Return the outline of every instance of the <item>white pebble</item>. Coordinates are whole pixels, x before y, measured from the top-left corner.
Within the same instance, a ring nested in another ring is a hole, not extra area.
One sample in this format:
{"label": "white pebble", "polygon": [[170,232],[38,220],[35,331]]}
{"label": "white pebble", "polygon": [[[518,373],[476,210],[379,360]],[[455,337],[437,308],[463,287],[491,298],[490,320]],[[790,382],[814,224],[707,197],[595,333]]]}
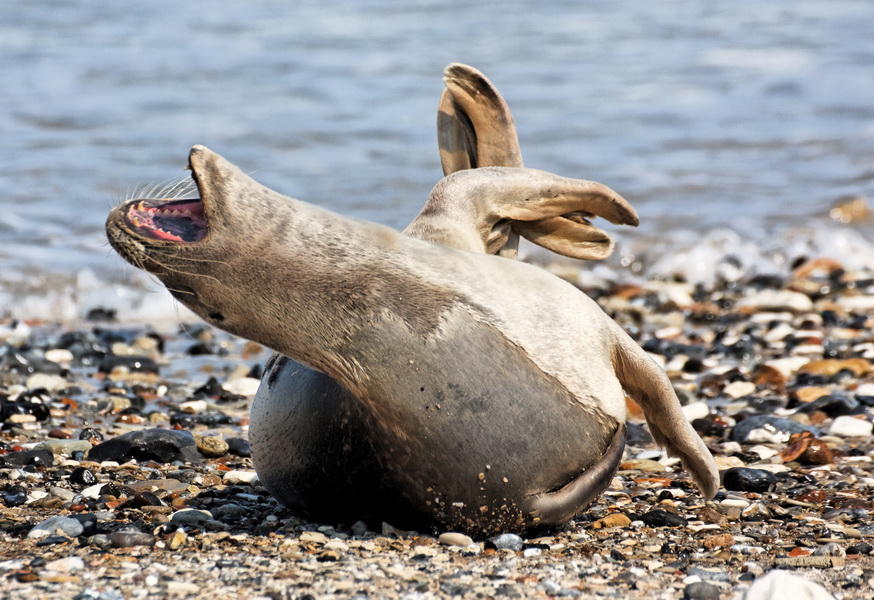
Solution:
{"label": "white pebble", "polygon": [[834,596],[830,594],[821,586],[813,582],[783,570],[774,570],[755,580],[745,597],[745,600],[834,600]]}
{"label": "white pebble", "polygon": [[192,400],[190,401],[183,402],[178,405],[179,410],[187,414],[198,414],[206,411],[208,407],[206,400]]}
{"label": "white pebble", "polygon": [[45,569],[50,571],[63,572],[71,572],[85,569],[85,564],[82,558],[71,556],[49,562],[45,564]]}
{"label": "white pebble", "polygon": [[464,547],[472,545],[474,542],[469,536],[455,532],[448,532],[441,534],[438,538],[438,543],[451,546],[459,546]]}
{"label": "white pebble", "polygon": [[260,385],[260,380],[258,379],[247,377],[241,377],[226,382],[221,386],[224,390],[233,394],[242,396],[251,397],[255,395]]}
{"label": "white pebble", "polygon": [[751,382],[741,381],[734,381],[725,386],[723,392],[731,398],[736,399],[749,395],[755,392],[756,388],[755,384]]}
{"label": "white pebble", "polygon": [[74,356],[72,352],[66,349],[59,348],[46,351],[45,356],[46,359],[52,362],[63,364],[71,363],[74,359]]}
{"label": "white pebble", "polygon": [[80,494],[85,498],[92,499],[98,499],[100,496],[100,491],[106,483],[98,483],[81,490]]}
{"label": "white pebble", "polygon": [[846,438],[849,437],[867,437],[871,436],[874,429],[874,424],[869,421],[855,418],[851,416],[840,416],[835,418],[829,430],[830,434]]}
{"label": "white pebble", "polygon": [[681,409],[687,421],[692,421],[699,418],[706,418],[710,413],[710,407],[703,401],[698,402],[694,402],[681,407]]}
{"label": "white pebble", "polygon": [[770,290],[766,289],[752,294],[738,301],[736,305],[737,308],[771,309],[786,310],[797,312],[810,312],[814,308],[812,300],[804,294],[788,290]]}
{"label": "white pebble", "polygon": [[225,473],[223,479],[226,484],[241,483],[252,483],[258,481],[258,476],[255,471],[233,470]]}
{"label": "white pebble", "polygon": [[57,392],[67,387],[68,383],[66,379],[58,375],[54,375],[42,373],[36,373],[27,378],[25,384],[28,389],[44,389],[50,392]]}

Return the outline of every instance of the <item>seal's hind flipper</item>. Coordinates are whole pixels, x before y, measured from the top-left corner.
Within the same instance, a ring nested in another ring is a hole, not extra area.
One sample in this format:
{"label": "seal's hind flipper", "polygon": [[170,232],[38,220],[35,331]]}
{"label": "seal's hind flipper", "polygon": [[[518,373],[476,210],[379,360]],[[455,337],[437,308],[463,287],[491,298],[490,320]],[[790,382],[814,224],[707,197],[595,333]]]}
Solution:
{"label": "seal's hind flipper", "polygon": [[669,455],[680,458],[683,466],[693,479],[705,497],[712,498],[720,485],[717,466],[711,454],[682,412],[679,401],[665,372],[617,325],[611,320],[616,330],[616,345],[614,349],[614,366],[617,377],[625,390],[642,408],[652,435],[657,444],[665,448]]}
{"label": "seal's hind flipper", "polygon": [[461,170],[489,166],[523,167],[523,163],[514,121],[508,105],[493,84],[478,69],[459,63],[452,63],[445,68],[443,77],[446,87],[439,101],[437,127],[441,164],[445,175]]}
{"label": "seal's hind flipper", "polygon": [[529,506],[525,507],[525,512],[538,520],[538,525],[550,527],[565,523],[586,508],[610,483],[622,460],[626,441],[626,427],[624,423],[620,423],[613,435],[611,442],[600,461],[594,464],[573,480],[556,491],[542,493],[532,497]]}

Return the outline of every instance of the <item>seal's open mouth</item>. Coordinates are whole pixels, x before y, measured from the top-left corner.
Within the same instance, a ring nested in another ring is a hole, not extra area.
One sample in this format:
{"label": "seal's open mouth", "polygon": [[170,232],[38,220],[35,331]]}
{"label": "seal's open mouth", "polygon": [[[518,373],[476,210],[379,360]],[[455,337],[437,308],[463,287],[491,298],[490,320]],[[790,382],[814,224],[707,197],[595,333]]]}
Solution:
{"label": "seal's open mouth", "polygon": [[125,218],[129,227],[139,235],[150,238],[176,242],[198,242],[203,239],[207,231],[203,203],[198,199],[165,200],[147,199],[143,199],[130,202],[125,213]]}

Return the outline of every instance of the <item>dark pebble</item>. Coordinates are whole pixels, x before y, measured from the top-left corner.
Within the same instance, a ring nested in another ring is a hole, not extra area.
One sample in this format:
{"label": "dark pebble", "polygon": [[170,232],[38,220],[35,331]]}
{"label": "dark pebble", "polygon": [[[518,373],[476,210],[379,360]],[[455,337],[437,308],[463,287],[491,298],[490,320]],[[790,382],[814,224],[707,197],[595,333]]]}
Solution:
{"label": "dark pebble", "polygon": [[117,316],[117,312],[115,309],[111,309],[100,307],[90,309],[87,313],[84,320],[94,322],[112,322],[116,320]]}
{"label": "dark pebble", "polygon": [[821,435],[819,430],[815,427],[804,425],[788,419],[764,415],[758,415],[745,418],[736,425],[733,430],[731,436],[732,440],[742,443],[746,442],[751,432],[756,429],[762,429],[775,430],[787,434],[800,433],[804,431],[808,431],[818,437]]}
{"label": "dark pebble", "polygon": [[753,396],[747,400],[748,407],[756,414],[772,415],[778,409],[787,408],[789,401],[788,397],[782,396],[767,396],[763,397]]}
{"label": "dark pebble", "polygon": [[80,535],[86,536],[90,536],[96,532],[97,528],[98,520],[96,515],[92,513],[81,513],[77,514],[72,514],[68,517],[75,520],[81,524],[83,528],[83,533]]}
{"label": "dark pebble", "polygon": [[637,518],[649,527],[678,527],[687,525],[688,521],[682,517],[659,509],[655,509],[641,515]]}
{"label": "dark pebble", "polygon": [[98,430],[91,428],[85,428],[81,430],[79,437],[80,440],[95,440],[99,442],[104,440],[104,436]]}
{"label": "dark pebble", "polygon": [[624,554],[622,554],[619,550],[615,549],[611,549],[610,554],[610,558],[617,562],[623,562],[627,560]]}
{"label": "dark pebble", "polygon": [[251,451],[249,441],[242,438],[229,438],[225,440],[228,445],[228,452],[231,454],[242,457],[251,457]]}
{"label": "dark pebble", "polygon": [[701,581],[689,584],[684,590],[684,600],[720,600],[721,597],[720,588],[708,582]]}
{"label": "dark pebble", "polygon": [[220,382],[214,377],[210,377],[205,384],[195,390],[193,394],[193,398],[211,398],[215,399],[225,392],[222,387]]}
{"label": "dark pebble", "polygon": [[71,483],[82,486],[89,486],[96,483],[97,479],[93,472],[86,468],[81,466],[74,469],[70,475],[69,480]]}
{"label": "dark pebble", "polygon": [[37,541],[36,546],[39,547],[54,545],[59,544],[68,543],[72,541],[71,539],[65,536],[53,535],[55,536],[49,536],[42,538]]}
{"label": "dark pebble", "polygon": [[173,413],[170,418],[171,424],[180,426],[187,429],[192,428],[197,425],[204,425],[208,427],[214,427],[218,425],[222,425],[233,424],[233,418],[219,411],[213,410],[197,414],[177,413]]}
{"label": "dark pebble", "polygon": [[22,352],[11,352],[4,355],[0,356],[0,370],[15,372],[22,374],[44,373],[49,374],[59,374],[63,372],[63,367],[57,363],[46,360],[41,353],[34,351],[26,351]]}
{"label": "dark pebble", "polygon": [[166,504],[153,493],[148,491],[136,493],[130,505],[135,508],[139,508],[145,506],[163,506]]}
{"label": "dark pebble", "polygon": [[125,548],[137,546],[152,546],[156,543],[156,539],[152,534],[135,531],[120,531],[109,534],[109,539],[113,548]]}
{"label": "dark pebble", "polygon": [[154,428],[141,431],[129,432],[111,439],[91,448],[88,453],[88,459],[96,462],[109,461],[115,461],[122,463],[132,459],[142,462],[151,460],[161,463],[166,463],[177,461],[200,462],[201,456],[196,447],[193,435],[189,432]]}
{"label": "dark pebble", "polygon": [[874,550],[874,546],[864,542],[860,542],[852,545],[846,548],[846,555],[867,555],[871,554]]}
{"label": "dark pebble", "polygon": [[517,535],[509,533],[505,533],[491,538],[486,541],[485,546],[487,548],[493,548],[498,550],[509,549],[517,552],[523,550],[523,539]]}
{"label": "dark pebble", "polygon": [[99,371],[103,373],[109,373],[119,367],[125,367],[131,372],[141,372],[158,373],[159,369],[158,365],[153,359],[143,356],[107,356],[100,361]]}
{"label": "dark pebble", "polygon": [[9,507],[19,506],[25,503],[27,499],[27,491],[23,486],[15,484],[17,485],[12,485],[7,488],[4,494],[4,504]]}
{"label": "dark pebble", "polygon": [[204,342],[200,342],[189,347],[186,351],[189,355],[194,356],[208,355],[225,356],[229,354],[228,349],[213,341],[206,341]]}
{"label": "dark pebble", "polygon": [[54,458],[51,450],[26,450],[9,453],[0,457],[0,466],[9,467],[13,467],[33,465],[38,466],[51,466],[53,462]]}
{"label": "dark pebble", "polygon": [[24,400],[23,397],[18,400],[13,402],[7,401],[0,402],[0,422],[5,422],[13,415],[24,415],[26,414],[33,415],[37,421],[43,421],[47,420],[50,414],[49,407],[41,401],[35,402]]}
{"label": "dark pebble", "polygon": [[726,490],[733,491],[739,491],[761,493],[772,491],[778,480],[775,475],[765,470],[742,467],[733,467],[725,471],[723,475],[723,486]]}
{"label": "dark pebble", "polygon": [[651,435],[643,425],[634,423],[627,423],[627,443],[631,445],[641,446],[655,443]]}
{"label": "dark pebble", "polygon": [[822,411],[828,416],[833,418],[837,416],[857,414],[864,411],[859,401],[844,394],[828,394],[808,403],[802,404],[798,407],[798,412],[809,413],[817,411]]}
{"label": "dark pebble", "polygon": [[728,428],[726,424],[715,420],[711,417],[693,419],[691,424],[694,430],[701,436],[711,436],[722,437]]}

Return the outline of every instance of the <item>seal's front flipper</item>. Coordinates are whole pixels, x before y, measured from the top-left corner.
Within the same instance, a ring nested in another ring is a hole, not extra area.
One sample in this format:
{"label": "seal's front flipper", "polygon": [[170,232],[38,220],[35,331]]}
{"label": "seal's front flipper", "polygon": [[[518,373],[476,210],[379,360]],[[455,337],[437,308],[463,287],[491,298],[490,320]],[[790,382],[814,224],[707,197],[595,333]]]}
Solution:
{"label": "seal's front flipper", "polygon": [[[598,216],[616,224],[638,225],[638,217],[632,206],[613,190],[599,183],[563,177],[535,169],[500,167],[483,167],[459,171],[443,178],[433,189],[422,212],[406,230],[405,234],[442,243],[456,248],[493,254],[499,253],[517,235],[522,235],[534,243],[568,256],[583,259],[600,259],[610,254],[613,243],[608,234],[590,224],[588,218]],[[417,232],[424,228],[428,231],[427,236]]]}
{"label": "seal's front flipper", "polygon": [[615,328],[614,365],[617,377],[625,390],[642,408],[654,440],[668,451],[669,455],[679,457],[684,467],[690,474],[705,497],[712,498],[720,485],[717,466],[711,454],[682,412],[679,401],[665,372],[617,325],[611,320]]}
{"label": "seal's front flipper", "polygon": [[623,456],[626,438],[626,426],[621,422],[613,435],[611,442],[600,461],[594,464],[573,480],[556,491],[543,493],[533,496],[524,511],[536,520],[538,526],[555,526],[564,524],[587,507],[609,484],[620,464]]}
{"label": "seal's front flipper", "polygon": [[590,260],[606,258],[611,254],[614,246],[613,241],[607,233],[591,224],[586,216],[577,211],[563,215],[529,222],[517,221],[512,223],[513,231],[535,244],[561,255]]}

